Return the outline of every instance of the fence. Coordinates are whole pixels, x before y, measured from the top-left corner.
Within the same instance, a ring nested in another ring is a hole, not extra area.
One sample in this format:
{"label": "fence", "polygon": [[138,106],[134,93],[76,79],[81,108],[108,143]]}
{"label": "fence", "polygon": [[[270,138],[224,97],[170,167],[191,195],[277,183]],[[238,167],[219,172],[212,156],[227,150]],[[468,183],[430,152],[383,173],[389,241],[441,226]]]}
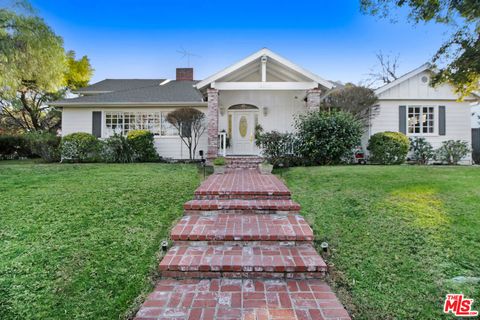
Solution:
{"label": "fence", "polygon": [[473,129],[472,130],[472,151],[473,159],[476,164],[480,164],[480,128],[475,128]]}

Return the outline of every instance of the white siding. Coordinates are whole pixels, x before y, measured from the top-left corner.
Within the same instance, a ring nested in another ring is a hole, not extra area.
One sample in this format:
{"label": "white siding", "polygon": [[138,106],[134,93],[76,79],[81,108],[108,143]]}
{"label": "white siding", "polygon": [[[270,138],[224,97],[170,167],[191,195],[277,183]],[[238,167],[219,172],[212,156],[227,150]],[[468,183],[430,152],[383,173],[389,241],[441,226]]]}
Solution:
{"label": "white siding", "polygon": [[[366,136],[362,139],[363,146],[366,148],[369,136],[378,132],[389,131],[399,131],[399,105],[426,105],[437,106],[441,105],[445,106],[446,130],[446,135],[438,136],[438,108],[435,109],[435,133],[427,135],[407,134],[407,136],[412,137],[418,136],[423,137],[432,144],[434,148],[440,147],[443,141],[450,140],[463,140],[468,141],[471,145],[471,128],[470,126],[471,110],[469,102],[443,101],[439,100],[391,100],[380,100],[379,114],[372,120],[370,129]],[[465,161],[470,161],[470,155]]]}
{"label": "white siding", "polygon": [[[169,112],[174,110],[174,108],[163,107],[161,108],[95,108],[81,107],[73,108],[64,106],[62,114],[62,135],[64,135],[76,132],[83,132],[92,133],[92,111],[102,111],[102,125],[103,127],[105,124],[104,111],[123,111],[150,112],[154,111]],[[180,137],[167,137],[155,136],[155,145],[160,156],[165,158],[182,159],[189,159],[188,149],[181,140]],[[195,157],[198,158],[198,150],[204,150],[206,154],[207,146],[207,132],[201,137]],[[102,133],[102,138],[106,138],[105,131],[102,126]],[[206,114],[207,109],[205,108],[197,108]]]}
{"label": "white siding", "polygon": [[92,133],[92,111],[100,111],[99,109],[85,108],[63,108],[62,115],[62,135],[66,135],[71,133],[80,132]]}
{"label": "white siding", "polygon": [[387,90],[379,95],[379,99],[408,100],[457,100],[458,96],[454,92],[451,86],[447,84],[443,84],[436,87],[430,87],[429,82],[424,83],[422,80],[423,77],[427,77],[428,81],[430,81],[431,73],[430,71],[424,71],[415,76],[412,77]]}

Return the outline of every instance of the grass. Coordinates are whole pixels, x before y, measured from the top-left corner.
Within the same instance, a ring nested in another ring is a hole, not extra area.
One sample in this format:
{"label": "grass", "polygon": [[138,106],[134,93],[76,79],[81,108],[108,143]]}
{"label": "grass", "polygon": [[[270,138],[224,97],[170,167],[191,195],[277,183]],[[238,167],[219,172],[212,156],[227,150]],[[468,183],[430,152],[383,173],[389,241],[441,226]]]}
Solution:
{"label": "grass", "polygon": [[351,167],[327,167],[295,168],[281,173],[296,198],[302,206],[302,212],[313,225],[316,238],[320,241],[328,241],[332,250],[327,259],[333,270],[331,280],[336,287],[342,301],[357,319],[435,319],[442,318],[443,301],[447,293],[463,293],[476,300],[474,308],[480,310],[480,283],[458,283],[452,280],[456,276],[480,277],[480,167],[359,166]]}
{"label": "grass", "polygon": [[182,204],[190,198],[199,181],[196,167],[187,165],[143,164],[115,165],[111,164],[57,165],[43,165],[25,161],[3,161],[0,166],[0,319],[116,319],[126,317],[135,307],[141,297],[150,291],[158,260],[160,241],[166,238],[173,221],[182,214]]}

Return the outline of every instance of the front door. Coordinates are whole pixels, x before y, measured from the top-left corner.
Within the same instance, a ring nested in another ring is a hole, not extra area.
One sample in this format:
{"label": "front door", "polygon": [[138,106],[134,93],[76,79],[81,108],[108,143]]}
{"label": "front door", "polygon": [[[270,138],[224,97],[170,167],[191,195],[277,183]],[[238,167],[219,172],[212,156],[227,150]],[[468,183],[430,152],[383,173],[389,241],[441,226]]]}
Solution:
{"label": "front door", "polygon": [[255,116],[257,112],[253,111],[236,111],[232,113],[233,124],[232,131],[232,139],[231,144],[234,154],[243,155],[250,155],[255,154],[256,150],[254,143],[255,141],[254,137],[255,123]]}

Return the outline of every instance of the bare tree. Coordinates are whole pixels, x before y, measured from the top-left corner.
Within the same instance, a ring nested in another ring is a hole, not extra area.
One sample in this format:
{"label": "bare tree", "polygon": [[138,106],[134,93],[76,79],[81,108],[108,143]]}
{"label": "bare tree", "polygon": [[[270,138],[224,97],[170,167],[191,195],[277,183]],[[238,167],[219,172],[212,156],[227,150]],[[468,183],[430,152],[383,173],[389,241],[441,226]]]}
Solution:
{"label": "bare tree", "polygon": [[373,90],[368,88],[351,84],[348,84],[343,87],[335,89],[326,95],[321,103],[321,108],[329,111],[336,110],[340,110],[348,112],[355,116],[359,120],[366,123],[375,116],[376,116],[378,109],[377,105],[378,99]]}
{"label": "bare tree", "polygon": [[367,75],[368,77],[366,81],[365,85],[369,87],[374,86],[379,86],[390,83],[398,78],[399,60],[399,54],[395,55],[385,54],[381,51],[376,53],[378,65],[371,69]]}
{"label": "bare tree", "polygon": [[173,125],[179,132],[182,142],[186,145],[189,150],[189,159],[195,159],[196,150],[198,145],[199,140],[206,130],[205,114],[199,110],[189,107],[184,108],[180,108],[174,111],[170,112],[167,116],[167,121]]}

